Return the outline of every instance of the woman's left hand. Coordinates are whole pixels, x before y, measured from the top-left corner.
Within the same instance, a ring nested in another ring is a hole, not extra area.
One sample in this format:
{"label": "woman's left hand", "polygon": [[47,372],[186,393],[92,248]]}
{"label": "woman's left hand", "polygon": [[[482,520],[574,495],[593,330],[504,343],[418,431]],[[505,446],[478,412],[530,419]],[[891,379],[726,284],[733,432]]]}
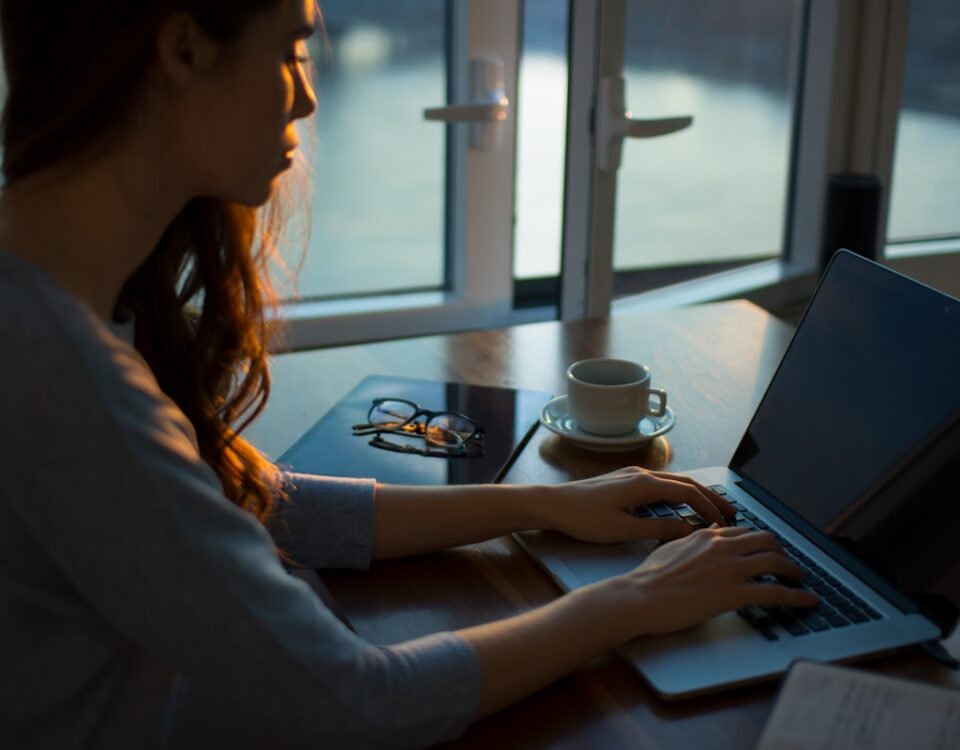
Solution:
{"label": "woman's left hand", "polygon": [[613,543],[645,538],[669,540],[686,536],[694,530],[687,522],[674,518],[637,518],[632,512],[639,506],[661,502],[674,505],[687,504],[710,524],[726,525],[725,519],[732,519],[737,512],[726,500],[689,477],[663,472],[648,471],[638,467],[627,467],[604,475],[544,488],[542,512],[545,520],[544,527],[564,533],[579,540],[597,543]]}

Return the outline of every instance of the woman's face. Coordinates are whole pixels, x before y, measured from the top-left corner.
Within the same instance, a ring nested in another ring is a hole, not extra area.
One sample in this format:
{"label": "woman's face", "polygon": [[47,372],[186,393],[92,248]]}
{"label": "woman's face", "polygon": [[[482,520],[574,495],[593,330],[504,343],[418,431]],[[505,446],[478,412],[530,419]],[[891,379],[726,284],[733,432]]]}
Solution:
{"label": "woman's face", "polygon": [[192,92],[191,103],[181,132],[187,146],[188,164],[197,193],[252,206],[262,205],[270,197],[277,177],[291,165],[293,153],[299,142],[294,124],[296,120],[310,116],[316,109],[316,100],[306,73],[307,54],[305,40],[314,30],[314,0],[282,0],[273,7],[253,17],[239,37],[227,44],[217,46],[216,61]]}

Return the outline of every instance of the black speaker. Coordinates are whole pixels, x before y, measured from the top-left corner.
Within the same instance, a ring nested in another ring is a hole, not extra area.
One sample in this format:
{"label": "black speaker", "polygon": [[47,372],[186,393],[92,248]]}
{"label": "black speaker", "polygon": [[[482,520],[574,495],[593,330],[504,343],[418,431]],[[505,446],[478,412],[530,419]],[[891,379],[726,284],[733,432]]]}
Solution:
{"label": "black speaker", "polygon": [[821,254],[821,268],[825,267],[832,255],[839,249],[848,249],[870,259],[877,259],[879,247],[879,218],[882,189],[882,182],[875,175],[855,173],[837,173],[829,177],[826,194],[825,218]]}

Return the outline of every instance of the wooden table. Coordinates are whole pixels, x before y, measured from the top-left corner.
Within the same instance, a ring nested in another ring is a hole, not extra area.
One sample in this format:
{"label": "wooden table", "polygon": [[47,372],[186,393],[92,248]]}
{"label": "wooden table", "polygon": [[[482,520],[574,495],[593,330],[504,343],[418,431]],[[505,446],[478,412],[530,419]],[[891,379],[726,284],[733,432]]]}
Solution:
{"label": "wooden table", "polygon": [[[274,391],[270,405],[248,436],[275,458],[367,374],[377,373],[564,392],[564,371],[572,361],[593,356],[616,356],[641,361],[652,368],[654,385],[665,388],[679,421],[673,431],[644,450],[615,454],[593,453],[572,447],[540,428],[505,478],[510,483],[554,483],[601,473],[628,464],[679,470],[727,464],[792,335],[792,328],[747,302],[729,302],[661,312],[561,324],[552,322],[492,331],[429,337],[276,356],[274,363]],[[450,748],[679,748],[683,747],[754,748],[776,696],[777,684],[744,688],[675,704],[664,703],[614,655],[602,659],[516,705],[476,724]],[[324,573],[324,579],[360,635],[371,642],[385,644],[510,616],[553,600],[561,592],[509,536],[428,556],[375,564],[370,572]],[[915,653],[873,661],[872,668],[960,687],[959,677]]]}

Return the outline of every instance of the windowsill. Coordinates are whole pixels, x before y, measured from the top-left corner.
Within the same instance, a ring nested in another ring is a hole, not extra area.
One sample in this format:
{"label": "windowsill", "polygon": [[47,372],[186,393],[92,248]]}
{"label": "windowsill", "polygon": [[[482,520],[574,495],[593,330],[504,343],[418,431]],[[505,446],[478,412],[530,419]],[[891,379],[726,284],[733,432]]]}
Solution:
{"label": "windowsill", "polygon": [[[647,291],[614,300],[611,306],[611,315],[647,310],[666,309],[738,298],[744,298],[766,308],[778,308],[809,297],[815,286],[819,274],[797,264],[778,260],[766,260]],[[557,311],[555,306],[545,305],[531,308],[515,309],[511,317],[511,326],[556,319]]]}
{"label": "windowsill", "polygon": [[[455,294],[441,291],[429,291],[282,304],[278,314],[286,323],[285,332],[270,348],[274,352],[322,347],[537,322],[556,319],[557,311],[553,306],[514,310],[504,317],[486,318],[483,314],[464,306],[462,298]],[[735,298],[745,298],[773,311],[809,296],[816,284],[817,273],[794,263],[770,260],[672,285],[613,301],[611,315],[654,309],[665,309]]]}
{"label": "windowsill", "polygon": [[953,238],[940,240],[922,240],[889,244],[885,245],[885,257],[889,260],[922,256],[948,254],[960,252],[960,240]]}
{"label": "windowsill", "polygon": [[676,284],[614,301],[612,305],[611,314],[627,313],[644,310],[665,309],[736,298],[746,298],[764,307],[777,307],[808,295],[814,290],[818,276],[817,272],[789,261],[770,260]]}
{"label": "windowsill", "polygon": [[[815,281],[817,274],[792,263],[779,260],[769,260],[614,300],[611,313],[615,314],[637,310],[662,309],[742,297],[749,298],[790,285],[790,291],[795,286],[807,286],[803,282]],[[441,291],[428,291],[326,300],[283,303],[278,310],[283,320],[296,321],[398,312],[434,310],[458,301],[459,296]],[[555,306],[544,306],[512,311],[511,322],[517,324],[554,319],[557,315]]]}
{"label": "windowsill", "polygon": [[396,312],[403,310],[431,309],[451,303],[456,296],[440,291],[397,293],[335,299],[298,302],[287,302],[280,304],[278,312],[280,318],[289,321],[297,321],[322,317],[326,318]]}
{"label": "windowsill", "polygon": [[507,302],[500,306],[490,301],[470,302],[457,292],[441,291],[422,291],[351,298],[285,303],[278,309],[278,318],[284,323],[269,347],[272,353],[295,350],[310,349],[499,327],[511,323]]}

